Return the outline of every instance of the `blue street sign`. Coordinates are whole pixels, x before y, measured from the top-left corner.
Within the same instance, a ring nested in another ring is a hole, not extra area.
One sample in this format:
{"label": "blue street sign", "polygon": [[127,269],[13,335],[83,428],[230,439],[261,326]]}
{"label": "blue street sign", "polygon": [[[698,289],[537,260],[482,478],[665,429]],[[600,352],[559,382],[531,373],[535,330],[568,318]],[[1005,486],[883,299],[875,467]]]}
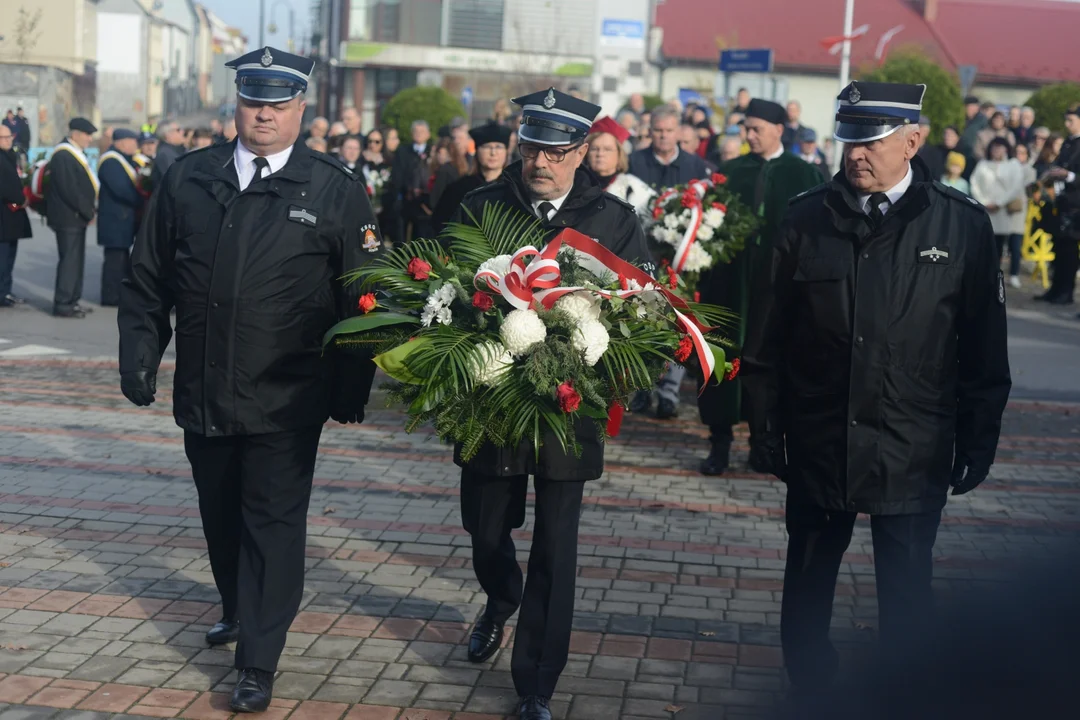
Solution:
{"label": "blue street sign", "polygon": [[610,19],[602,19],[602,37],[621,38],[631,40],[643,40],[645,36],[645,28],[643,22],[634,20]]}
{"label": "blue street sign", "polygon": [[774,53],[772,49],[739,49],[735,50],[723,50],[720,55],[719,68],[721,72],[768,73],[772,72],[773,66]]}
{"label": "blue street sign", "polygon": [[469,86],[467,86],[462,89],[460,97],[461,102],[465,107],[469,107],[473,103],[474,95],[472,88]]}

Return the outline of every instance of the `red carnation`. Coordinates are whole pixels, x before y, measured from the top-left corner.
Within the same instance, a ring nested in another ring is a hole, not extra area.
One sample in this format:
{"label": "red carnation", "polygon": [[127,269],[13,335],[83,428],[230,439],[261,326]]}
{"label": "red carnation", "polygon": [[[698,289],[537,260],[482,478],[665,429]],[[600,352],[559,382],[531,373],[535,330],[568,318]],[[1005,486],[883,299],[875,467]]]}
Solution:
{"label": "red carnation", "polygon": [[684,208],[691,208],[698,204],[699,200],[696,192],[692,188],[688,188],[683,194],[681,198],[681,203]]}
{"label": "red carnation", "polygon": [[410,260],[406,270],[407,274],[415,280],[421,281],[429,279],[431,269],[431,265],[427,262],[419,258],[415,257]]}
{"label": "red carnation", "polygon": [[652,216],[654,220],[658,220],[662,217],[663,213],[663,208],[660,206],[655,206],[652,212]]}
{"label": "red carnation", "polygon": [[577,411],[580,405],[581,400],[580,396],[569,382],[564,382],[558,386],[556,394],[558,403],[561,410],[565,413],[571,413]]}
{"label": "red carnation", "polygon": [[726,214],[727,208],[725,204],[717,202],[712,203],[712,208],[720,211]]}
{"label": "red carnation", "polygon": [[723,184],[727,182],[727,177],[720,173],[714,173],[711,178],[714,185],[719,185]]}
{"label": "red carnation", "polygon": [[724,374],[724,380],[729,381],[734,379],[738,376],[741,364],[740,359],[736,358],[731,361],[731,369]]}
{"label": "red carnation", "polygon": [[696,303],[700,303],[701,301],[701,295],[699,291],[695,291],[693,295],[694,301]]}
{"label": "red carnation", "polygon": [[494,304],[494,301],[491,295],[480,291],[478,291],[473,294],[472,301],[473,306],[482,312],[486,312],[492,309]]}
{"label": "red carnation", "polygon": [[623,275],[619,275],[619,279],[620,289],[627,292],[630,288],[629,279]]}
{"label": "red carnation", "polygon": [[676,272],[673,267],[668,266],[668,282],[669,288],[673,290],[677,287],[678,283],[678,277]]}
{"label": "red carnation", "polygon": [[364,314],[371,312],[377,305],[377,301],[375,295],[372,293],[367,293],[359,298],[358,307]]}
{"label": "red carnation", "polygon": [[693,339],[688,335],[683,335],[674,354],[676,360],[681,363],[687,360],[693,350]]}

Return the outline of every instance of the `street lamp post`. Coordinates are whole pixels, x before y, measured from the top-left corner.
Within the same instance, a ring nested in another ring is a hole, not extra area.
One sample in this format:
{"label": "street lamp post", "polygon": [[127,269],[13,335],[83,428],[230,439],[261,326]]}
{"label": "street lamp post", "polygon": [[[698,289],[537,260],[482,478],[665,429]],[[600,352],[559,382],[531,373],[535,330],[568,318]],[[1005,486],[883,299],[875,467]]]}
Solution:
{"label": "street lamp post", "polygon": [[[848,85],[850,78],[851,36],[853,28],[854,0],[846,0],[844,24],[844,30],[840,69],[840,90]],[[838,171],[841,165],[843,144],[838,142],[834,144],[832,167],[834,173]]]}
{"label": "street lamp post", "polygon": [[[284,3],[287,9],[289,20],[288,51],[294,53],[294,42],[295,34],[294,27],[295,15],[294,10],[291,4],[285,0],[276,0],[272,7],[270,26],[266,27],[268,31],[273,34],[277,32],[276,17],[276,11],[279,6]],[[260,33],[263,31],[260,26]],[[265,3],[265,0],[260,1]]]}

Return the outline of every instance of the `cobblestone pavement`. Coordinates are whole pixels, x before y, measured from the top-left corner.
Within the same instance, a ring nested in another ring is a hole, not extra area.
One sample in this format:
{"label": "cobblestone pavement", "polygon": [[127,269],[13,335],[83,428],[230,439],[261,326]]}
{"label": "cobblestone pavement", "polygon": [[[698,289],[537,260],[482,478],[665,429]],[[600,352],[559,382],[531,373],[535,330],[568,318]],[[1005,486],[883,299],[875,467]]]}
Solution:
{"label": "cobblestone pavement", "polygon": [[[121,398],[111,364],[62,359],[0,360],[0,720],[56,717],[88,720],[110,714],[201,719],[227,718],[226,699],[233,679],[231,650],[208,649],[202,634],[220,617],[180,434],[171,418],[167,391],[151,409],[136,409]],[[716,720],[765,716],[782,690],[778,622],[783,559],[782,484],[739,467],[724,479],[702,478],[693,471],[706,441],[691,401],[674,422],[629,417],[623,435],[609,447],[607,474],[589,486],[582,520],[576,617],[571,657],[553,702],[555,717],[585,720],[660,718]],[[507,650],[480,666],[466,661],[465,635],[483,607],[458,514],[457,474],[448,449],[429,436],[403,434],[399,415],[376,404],[362,427],[329,426],[323,435],[309,520],[308,571],[303,610],[292,628],[268,717],[367,720],[497,720],[515,712]],[[936,546],[936,584],[942,592],[972,583],[1001,582],[1028,554],[1058,543],[1075,548],[1080,537],[1080,405],[1012,403],[993,477],[979,492],[951,500]],[[875,604],[868,524],[861,520],[839,579],[833,635],[856,658],[874,636]],[[517,536],[522,559],[527,551],[530,523]]]}

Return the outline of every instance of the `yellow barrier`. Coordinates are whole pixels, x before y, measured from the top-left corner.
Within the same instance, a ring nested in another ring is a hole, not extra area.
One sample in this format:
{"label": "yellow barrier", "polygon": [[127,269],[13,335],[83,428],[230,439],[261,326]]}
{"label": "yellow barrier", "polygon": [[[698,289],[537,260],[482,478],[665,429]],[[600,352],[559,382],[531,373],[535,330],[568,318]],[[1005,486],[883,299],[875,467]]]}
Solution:
{"label": "yellow barrier", "polygon": [[1033,230],[1034,225],[1041,220],[1042,207],[1034,202],[1029,202],[1025,224],[1025,234],[1022,242],[1021,255],[1023,259],[1034,263],[1034,276],[1040,279],[1044,289],[1049,288],[1048,265],[1054,258],[1052,237],[1041,228]]}

